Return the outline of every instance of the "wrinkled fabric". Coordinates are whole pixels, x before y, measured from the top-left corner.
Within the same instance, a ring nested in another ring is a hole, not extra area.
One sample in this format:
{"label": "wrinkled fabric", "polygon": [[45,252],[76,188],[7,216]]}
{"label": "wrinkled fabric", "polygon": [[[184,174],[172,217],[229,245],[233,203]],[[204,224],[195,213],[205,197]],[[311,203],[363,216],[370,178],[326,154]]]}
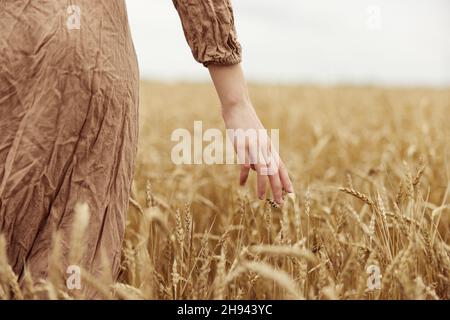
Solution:
{"label": "wrinkled fabric", "polygon": [[[124,1],[100,0],[2,0],[0,4],[0,233],[6,238],[8,259],[15,272],[21,276],[26,265],[34,279],[47,277],[53,232],[58,231],[61,236],[62,262],[67,265],[76,203],[88,203],[90,218],[83,241],[84,253],[82,265],[95,275],[101,272],[102,259],[106,256],[109,260],[113,277],[117,279],[120,269],[121,250],[138,139],[138,98],[139,74]],[[189,43],[197,60],[206,65],[211,63],[232,64],[240,61],[240,47],[236,40],[231,7],[227,1],[181,1],[175,1]],[[79,27],[74,16],[73,5],[79,8]]]}
{"label": "wrinkled fabric", "polygon": [[186,39],[196,60],[206,66],[211,64],[226,65],[236,64],[241,62],[241,47],[237,39],[232,6],[230,0],[173,0],[175,6],[179,14]]}
{"label": "wrinkled fabric", "polygon": [[[109,257],[113,275],[117,276],[119,272],[123,234],[137,147],[138,127],[138,94],[139,76],[136,58],[130,34],[124,1],[103,1],[81,0],[73,1],[7,0],[1,2],[0,7],[0,231],[6,239],[9,262],[18,275],[22,274],[25,262],[35,279],[46,277],[53,230],[61,233],[61,245],[67,259],[76,202],[87,202],[90,212],[90,219],[83,242],[85,252],[82,265],[96,275],[100,270],[102,251]],[[68,28],[68,6],[76,4],[80,9],[80,29],[73,29],[73,21]]]}

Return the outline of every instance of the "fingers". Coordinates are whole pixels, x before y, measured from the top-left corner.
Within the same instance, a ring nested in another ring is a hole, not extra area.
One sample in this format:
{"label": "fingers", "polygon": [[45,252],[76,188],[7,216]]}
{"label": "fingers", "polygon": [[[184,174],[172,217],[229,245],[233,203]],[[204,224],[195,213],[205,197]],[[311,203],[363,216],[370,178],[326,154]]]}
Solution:
{"label": "fingers", "polygon": [[279,169],[279,173],[280,181],[284,190],[289,193],[293,193],[294,191],[292,183],[290,179],[286,168],[283,162],[280,161]]}
{"label": "fingers", "polygon": [[248,179],[249,173],[251,168],[254,167],[257,173],[257,195],[259,199],[263,200],[265,196],[266,190],[266,179],[268,178],[274,199],[278,204],[283,204],[283,190],[290,193],[294,192],[293,188],[292,183],[289,177],[286,168],[281,164],[279,170],[275,173],[271,175],[267,175],[267,168],[264,173],[263,165],[257,164],[255,165],[245,164],[241,166],[240,177],[240,184],[241,186],[245,185]]}
{"label": "fingers", "polygon": [[[282,163],[277,153],[273,154],[270,154],[270,156],[264,154],[263,164],[259,164],[256,166],[257,170],[258,186],[258,196],[261,200],[264,195],[266,187],[265,185],[266,181],[266,176],[269,180],[269,181],[274,199],[278,204],[283,204],[283,190],[286,190],[288,192],[293,192],[293,188],[286,169]],[[263,187],[264,193],[260,193],[260,191]]]}
{"label": "fingers", "polygon": [[243,164],[242,166],[241,164],[240,179],[240,185],[243,186],[245,185],[248,179],[250,169],[250,165],[248,164]]}
{"label": "fingers", "polygon": [[288,184],[287,181],[289,178],[285,169],[282,178],[281,176],[282,174],[280,170],[282,166],[281,159],[276,151],[267,151],[271,149],[269,148],[263,153],[263,159],[265,164],[264,171],[268,178],[270,183],[273,196],[275,201],[279,204],[283,204],[283,192],[285,185],[283,182],[286,182],[286,185]]}
{"label": "fingers", "polygon": [[283,204],[283,190],[290,193],[294,192],[291,180],[290,179],[287,170],[276,151],[271,151],[271,147],[267,147],[267,140],[263,139],[258,149],[252,144],[256,142],[251,139],[245,147],[245,151],[240,151],[245,157],[245,163],[241,165],[240,178],[240,185],[242,186],[246,184],[249,176],[250,169],[256,170],[257,174],[257,195],[260,200],[265,199],[267,178],[268,178],[275,203]]}
{"label": "fingers", "polygon": [[262,200],[264,199],[266,191],[266,176],[262,174],[262,169],[261,165],[257,164],[255,166],[254,164],[257,174],[257,194],[259,199]]}
{"label": "fingers", "polygon": [[268,176],[271,187],[272,192],[274,199],[278,204],[282,204],[283,202],[283,196],[282,192],[283,188],[281,183],[279,174],[277,172],[276,174],[270,175]]}

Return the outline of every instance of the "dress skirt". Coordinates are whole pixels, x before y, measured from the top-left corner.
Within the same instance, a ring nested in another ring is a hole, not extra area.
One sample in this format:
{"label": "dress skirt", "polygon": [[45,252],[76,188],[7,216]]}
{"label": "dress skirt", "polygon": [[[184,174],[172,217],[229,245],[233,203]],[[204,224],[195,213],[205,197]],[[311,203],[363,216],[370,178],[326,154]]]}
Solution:
{"label": "dress skirt", "polygon": [[138,128],[138,98],[139,76],[135,52],[131,38],[124,1],[8,0],[0,2],[0,232],[6,240],[8,260],[16,274],[21,277],[26,265],[35,279],[46,278],[54,231],[61,234],[62,264],[67,264],[76,203],[87,203],[91,215],[81,244],[84,248],[83,267],[94,275],[99,272],[105,255],[109,260],[112,274],[116,278],[120,269],[121,249],[137,148]]}

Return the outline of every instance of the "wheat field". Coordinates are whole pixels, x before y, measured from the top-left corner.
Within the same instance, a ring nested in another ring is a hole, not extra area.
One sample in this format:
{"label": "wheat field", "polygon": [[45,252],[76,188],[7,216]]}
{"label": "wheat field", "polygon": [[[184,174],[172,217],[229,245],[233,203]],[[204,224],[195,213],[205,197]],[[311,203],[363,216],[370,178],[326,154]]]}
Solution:
{"label": "wheat field", "polygon": [[[95,288],[103,299],[450,299],[450,198],[449,130],[450,91],[446,89],[351,87],[283,86],[251,85],[250,92],[256,109],[266,127],[280,129],[280,153],[289,170],[296,194],[286,196],[284,207],[278,208],[256,198],[255,181],[253,175],[245,188],[238,187],[239,169],[237,165],[173,165],[170,159],[172,131],[177,128],[192,130],[194,120],[202,120],[204,127],[223,128],[218,101],[211,85],[142,83],[140,103],[140,141],[122,256],[122,271],[118,282],[112,283],[109,277],[93,277],[83,272],[83,281]],[[51,268],[49,278],[34,284],[26,274],[21,285],[7,264],[3,240],[0,244],[0,297],[7,299],[36,298],[75,299],[84,297],[82,291],[67,290],[58,267]],[[372,268],[378,268],[378,287],[371,287]],[[77,234],[82,234],[83,223],[78,223]],[[79,208],[81,220],[85,208]]]}

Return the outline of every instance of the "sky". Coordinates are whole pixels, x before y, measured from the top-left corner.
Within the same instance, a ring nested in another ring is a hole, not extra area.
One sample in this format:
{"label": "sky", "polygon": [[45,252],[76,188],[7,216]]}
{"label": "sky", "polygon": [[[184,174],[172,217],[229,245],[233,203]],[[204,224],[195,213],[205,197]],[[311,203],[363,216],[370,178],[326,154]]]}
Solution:
{"label": "sky", "polygon": [[[232,0],[239,40],[243,48],[243,65],[247,78],[251,81],[272,83],[357,84],[401,85],[408,86],[420,85],[445,87],[450,86],[450,0]],[[208,71],[194,60],[184,38],[179,19],[171,0],[126,0],[130,25],[141,71],[141,77],[145,79],[169,81],[204,81],[208,79]]]}

